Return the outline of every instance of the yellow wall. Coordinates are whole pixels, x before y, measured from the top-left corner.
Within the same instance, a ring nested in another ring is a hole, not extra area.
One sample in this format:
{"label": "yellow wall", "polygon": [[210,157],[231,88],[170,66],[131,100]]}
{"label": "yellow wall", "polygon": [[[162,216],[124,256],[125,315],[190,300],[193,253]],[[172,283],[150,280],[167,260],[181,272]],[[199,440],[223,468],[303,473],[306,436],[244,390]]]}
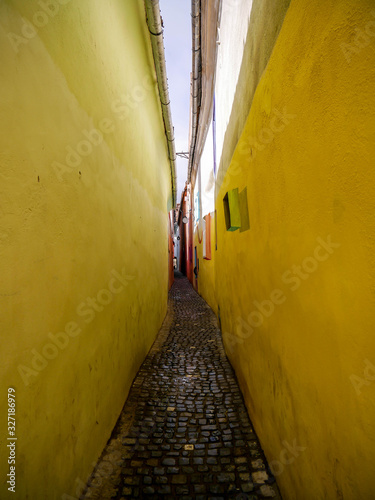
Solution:
{"label": "yellow wall", "polygon": [[[239,170],[232,167],[230,174],[224,177],[245,123],[258,83],[271,55],[289,5],[291,0],[253,0],[250,6],[246,0],[237,1],[235,13],[231,0],[224,0],[222,7],[222,13],[220,25],[220,44],[218,48],[218,58],[220,65],[215,75],[216,141],[216,151],[218,170],[215,181],[217,190],[222,185],[228,187],[230,177]],[[215,257],[215,220],[213,215],[211,219],[212,229],[212,260],[203,260],[203,253],[195,227],[194,239],[200,259],[200,272],[198,280],[198,291],[215,312],[219,314],[215,290],[214,265]],[[207,196],[207,178],[213,176],[212,125],[199,123],[202,129],[208,129],[199,164],[202,187],[200,194],[202,211],[201,215],[206,216],[204,196]],[[207,61],[207,75],[212,71],[211,61]],[[243,53],[239,54],[239,44],[243,37]],[[242,62],[239,69],[235,67],[238,59]],[[195,193],[199,188],[197,179],[194,186]],[[247,25],[247,34],[242,31]],[[242,26],[237,26],[238,21]]]}
{"label": "yellow wall", "polygon": [[[240,381],[250,414],[285,499],[291,500],[368,499],[375,497],[373,466],[375,459],[375,344],[374,336],[375,172],[373,167],[375,152],[375,13],[372,2],[351,0],[310,2],[305,0],[292,0],[270,60],[256,91],[249,116],[216,201],[218,221],[218,249],[216,257],[216,294],[220,310],[225,345]],[[246,188],[248,195],[250,231],[226,232],[222,201],[227,189]],[[263,314],[259,315],[259,307],[254,302],[262,303]]]}
{"label": "yellow wall", "polygon": [[213,310],[217,313],[216,289],[215,284],[215,239],[216,235],[215,230],[215,213],[213,212],[210,217],[211,231],[211,259],[203,259],[203,235],[202,230],[195,226],[194,237],[194,244],[197,248],[197,253],[199,261],[198,290],[199,293],[205,300]]}
{"label": "yellow wall", "polygon": [[[85,482],[117,419],[137,370],[149,349],[166,312],[168,280],[168,209],[171,203],[171,186],[166,143],[143,1],[103,0],[58,1],[46,14],[37,0],[1,0],[0,5],[0,108],[0,132],[1,220],[0,232],[1,368],[1,396],[4,404],[8,386],[15,388],[17,403],[16,498],[59,499],[63,493],[75,496],[78,483]],[[6,417],[4,405],[1,417],[1,498],[15,498],[6,490],[5,477],[9,469],[5,444]],[[55,357],[38,363],[35,353]],[[48,346],[58,335],[61,348]],[[78,148],[82,154],[81,159],[70,151]]]}
{"label": "yellow wall", "polygon": [[[268,63],[291,0],[245,0],[236,0],[236,9],[233,9],[233,0],[223,0],[223,10],[220,23],[220,44],[218,48],[218,57],[220,68],[215,77],[216,137],[218,169],[216,183],[220,187],[224,177],[246,121],[258,83]],[[246,39],[241,40],[241,28],[234,24],[237,14],[240,26],[247,21],[248,25]],[[234,70],[234,63],[238,58],[239,53],[242,61],[238,76]],[[233,94],[233,102],[227,98]],[[251,13],[248,18],[249,9]]]}

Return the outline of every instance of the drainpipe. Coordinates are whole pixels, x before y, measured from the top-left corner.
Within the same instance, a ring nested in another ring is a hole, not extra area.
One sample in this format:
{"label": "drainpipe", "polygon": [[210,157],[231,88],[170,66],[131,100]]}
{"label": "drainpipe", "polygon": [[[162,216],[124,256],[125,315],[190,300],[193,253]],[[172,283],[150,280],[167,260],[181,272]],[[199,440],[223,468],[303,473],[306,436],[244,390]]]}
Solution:
{"label": "drainpipe", "polygon": [[201,95],[202,89],[201,85],[202,77],[201,48],[201,0],[192,0],[192,80],[191,86],[192,100],[192,110],[191,133],[191,137],[188,172],[188,181],[191,182],[191,177],[194,166],[194,160],[195,150],[198,128],[199,115],[201,104]]}
{"label": "drainpipe", "polygon": [[172,207],[174,208],[176,204],[176,157],[174,137],[174,130],[172,122],[169,93],[168,88],[164,46],[163,41],[163,31],[160,13],[159,0],[144,0],[148,27],[150,34],[157,79],[159,94],[161,105],[166,138],[167,138],[169,159],[170,163],[172,186]]}

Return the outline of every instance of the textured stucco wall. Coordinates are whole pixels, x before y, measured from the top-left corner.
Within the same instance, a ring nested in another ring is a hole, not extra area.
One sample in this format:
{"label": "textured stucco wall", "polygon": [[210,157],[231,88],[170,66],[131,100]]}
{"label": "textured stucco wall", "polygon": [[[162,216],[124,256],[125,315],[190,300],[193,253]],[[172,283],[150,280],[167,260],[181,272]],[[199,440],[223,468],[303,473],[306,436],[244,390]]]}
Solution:
{"label": "textured stucco wall", "polygon": [[[375,365],[374,316],[375,194],[374,190],[375,124],[374,100],[375,62],[375,15],[372,2],[350,0],[309,2],[305,0],[292,0],[269,62],[257,88],[243,132],[216,200],[218,233],[218,249],[215,263],[217,300],[220,307],[224,342],[241,384],[250,414],[283,495],[287,500],[368,499],[375,497],[373,466],[375,459]],[[222,201],[227,189],[246,188],[248,195],[250,231],[226,233]]]}
{"label": "textured stucco wall", "polygon": [[[1,220],[0,235],[1,277],[1,393],[3,399],[8,387],[15,387],[17,400],[17,455],[16,498],[60,498],[63,493],[75,496],[76,486],[85,481],[108,438],[125,400],[132,380],[151,345],[165,314],[168,284],[168,206],[172,195],[166,143],[143,1],[93,0],[43,2],[1,0],[0,5],[0,50],[1,54],[0,131]],[[1,416],[1,498],[15,498],[6,489],[5,480],[8,467],[4,443],[6,424],[5,410]]]}
{"label": "textured stucco wall", "polygon": [[[202,216],[214,210],[212,195],[220,189],[237,143],[247,118],[255,91],[263,72],[266,67],[291,0],[254,0],[250,2],[246,0],[223,0],[221,13],[215,84],[216,122],[216,147],[217,177],[213,172],[213,151],[212,122],[203,125],[208,130],[199,161],[201,171],[202,183],[200,196],[202,201]],[[198,285],[199,292],[215,311],[217,310],[216,294],[212,287],[216,287],[213,272],[216,253],[213,246],[211,262],[200,260],[200,277]],[[195,243],[200,256],[203,251],[195,230]],[[211,70],[210,61],[204,61]],[[229,176],[224,180],[228,187]],[[198,186],[194,184],[194,192],[197,192]],[[209,71],[204,68],[204,77]]]}
{"label": "textured stucco wall", "polygon": [[211,233],[211,259],[203,259],[203,227],[207,232],[208,228],[208,222],[202,223],[196,228],[194,235],[194,244],[197,248],[197,253],[199,261],[199,270],[197,291],[217,314],[216,288],[215,281],[215,240],[216,236],[215,229],[215,212],[213,212],[209,221]]}
{"label": "textured stucco wall", "polygon": [[216,103],[217,159],[218,174],[216,181],[217,189],[219,189],[240,136],[248,115],[256,88],[270,57],[289,5],[291,0],[254,0],[250,2],[246,0],[223,0],[220,28],[220,44],[218,48],[218,57],[215,89]]}

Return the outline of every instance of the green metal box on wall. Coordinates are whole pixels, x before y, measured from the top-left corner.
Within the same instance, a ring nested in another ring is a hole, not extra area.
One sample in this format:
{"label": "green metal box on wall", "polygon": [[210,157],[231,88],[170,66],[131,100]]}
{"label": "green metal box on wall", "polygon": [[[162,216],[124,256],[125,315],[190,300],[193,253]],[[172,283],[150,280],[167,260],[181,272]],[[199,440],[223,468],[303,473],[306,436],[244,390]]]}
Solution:
{"label": "green metal box on wall", "polygon": [[227,192],[223,200],[224,204],[224,209],[226,228],[229,231],[235,231],[241,227],[241,223],[240,202],[239,197],[238,188],[236,188]]}

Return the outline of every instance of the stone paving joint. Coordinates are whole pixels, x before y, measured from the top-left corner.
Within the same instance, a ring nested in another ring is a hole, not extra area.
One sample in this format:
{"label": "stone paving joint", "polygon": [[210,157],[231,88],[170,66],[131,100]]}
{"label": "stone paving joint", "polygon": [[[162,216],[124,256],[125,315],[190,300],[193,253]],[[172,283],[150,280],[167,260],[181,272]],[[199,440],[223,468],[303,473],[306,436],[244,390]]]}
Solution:
{"label": "stone paving joint", "polygon": [[133,384],[128,398],[110,439],[96,467],[82,499],[166,499],[199,500],[242,499],[255,500],[267,498],[282,499],[251,423],[233,370],[225,354],[220,333],[214,313],[180,273],[176,273],[174,283],[169,293],[168,312],[162,327]]}

